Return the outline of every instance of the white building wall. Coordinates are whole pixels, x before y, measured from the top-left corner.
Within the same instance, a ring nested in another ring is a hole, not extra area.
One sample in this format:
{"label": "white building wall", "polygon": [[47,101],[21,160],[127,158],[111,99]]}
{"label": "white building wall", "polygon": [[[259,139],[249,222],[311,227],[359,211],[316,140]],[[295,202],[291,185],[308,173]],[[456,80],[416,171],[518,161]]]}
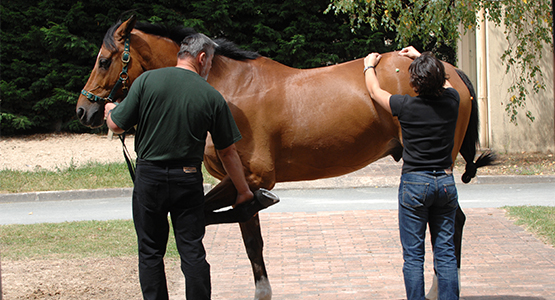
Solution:
{"label": "white building wall", "polygon": [[[526,108],[520,109],[517,116],[518,126],[510,122],[510,117],[505,110],[505,106],[511,97],[507,90],[513,82],[512,77],[514,73],[505,73],[506,67],[500,57],[508,45],[503,32],[503,28],[491,24],[483,24],[478,31],[466,34],[459,43],[458,52],[458,67],[468,74],[477,90],[481,124],[480,135],[481,148],[489,148],[497,152],[506,153],[525,152],[536,152],[551,153],[555,152],[555,126],[554,119],[555,115],[553,81],[553,49],[547,46],[540,64],[543,72],[546,89],[537,94],[532,93],[527,97]],[[530,110],[536,121],[532,122],[525,116],[526,110]]]}

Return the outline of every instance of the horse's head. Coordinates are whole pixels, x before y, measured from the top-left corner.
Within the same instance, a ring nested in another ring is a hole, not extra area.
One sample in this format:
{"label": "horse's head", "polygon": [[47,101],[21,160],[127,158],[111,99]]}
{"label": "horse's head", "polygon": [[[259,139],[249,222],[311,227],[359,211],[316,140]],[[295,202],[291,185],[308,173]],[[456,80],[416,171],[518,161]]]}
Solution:
{"label": "horse's head", "polygon": [[98,127],[102,125],[104,121],[104,105],[106,101],[115,102],[120,102],[125,97],[125,93],[133,80],[144,71],[140,62],[136,56],[137,51],[130,51],[130,46],[132,37],[131,32],[136,24],[136,17],[133,16],[128,20],[122,23],[120,22],[109,29],[104,38],[103,44],[98,54],[96,62],[88,80],[79,97],[76,108],[76,113],[82,124],[91,127]]}
{"label": "horse's head", "polygon": [[[100,127],[103,123],[105,101],[120,102],[125,98],[127,88],[143,71],[176,65],[180,42],[187,36],[196,32],[192,29],[180,27],[168,28],[164,26],[147,23],[137,23],[134,16],[124,22],[120,22],[109,29],[104,38],[103,44],[98,54],[94,68],[88,80],[79,97],[76,108],[76,113],[82,124],[91,127]],[[240,49],[231,42],[219,39],[216,51],[217,56],[224,56],[236,60],[246,60],[255,59],[259,56],[258,53]],[[217,67],[212,66],[212,71],[217,74]]]}

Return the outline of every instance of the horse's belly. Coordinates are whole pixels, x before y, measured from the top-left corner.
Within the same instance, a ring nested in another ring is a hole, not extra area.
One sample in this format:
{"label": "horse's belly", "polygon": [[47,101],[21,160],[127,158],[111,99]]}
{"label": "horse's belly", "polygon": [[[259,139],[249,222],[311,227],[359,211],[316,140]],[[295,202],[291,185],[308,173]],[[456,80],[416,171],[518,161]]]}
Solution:
{"label": "horse's belly", "polygon": [[312,180],[339,176],[353,172],[362,168],[373,162],[394,152],[396,147],[400,144],[396,138],[392,136],[383,136],[370,139],[364,139],[356,141],[346,141],[334,147],[318,147],[314,145],[298,145],[292,148],[284,148],[276,159],[276,178],[278,182],[308,180]]}

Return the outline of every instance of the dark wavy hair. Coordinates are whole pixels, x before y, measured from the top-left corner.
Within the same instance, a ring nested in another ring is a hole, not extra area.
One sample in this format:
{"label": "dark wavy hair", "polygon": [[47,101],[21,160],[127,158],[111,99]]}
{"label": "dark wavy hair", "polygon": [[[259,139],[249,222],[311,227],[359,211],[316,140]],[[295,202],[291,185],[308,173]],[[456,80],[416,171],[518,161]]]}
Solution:
{"label": "dark wavy hair", "polygon": [[424,52],[422,55],[414,60],[409,67],[410,79],[410,84],[418,95],[431,98],[436,98],[442,95],[445,90],[443,86],[448,78],[446,75],[443,63],[430,52]]}

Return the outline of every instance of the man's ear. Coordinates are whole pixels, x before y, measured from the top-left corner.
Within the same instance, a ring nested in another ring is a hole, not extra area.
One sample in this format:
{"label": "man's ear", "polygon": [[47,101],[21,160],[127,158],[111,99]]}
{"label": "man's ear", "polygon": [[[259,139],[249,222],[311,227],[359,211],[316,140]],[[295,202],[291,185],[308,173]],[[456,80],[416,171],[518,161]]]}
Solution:
{"label": "man's ear", "polygon": [[197,57],[197,62],[198,62],[200,66],[204,66],[206,62],[207,58],[207,56],[206,51],[205,53],[204,51],[200,53]]}

